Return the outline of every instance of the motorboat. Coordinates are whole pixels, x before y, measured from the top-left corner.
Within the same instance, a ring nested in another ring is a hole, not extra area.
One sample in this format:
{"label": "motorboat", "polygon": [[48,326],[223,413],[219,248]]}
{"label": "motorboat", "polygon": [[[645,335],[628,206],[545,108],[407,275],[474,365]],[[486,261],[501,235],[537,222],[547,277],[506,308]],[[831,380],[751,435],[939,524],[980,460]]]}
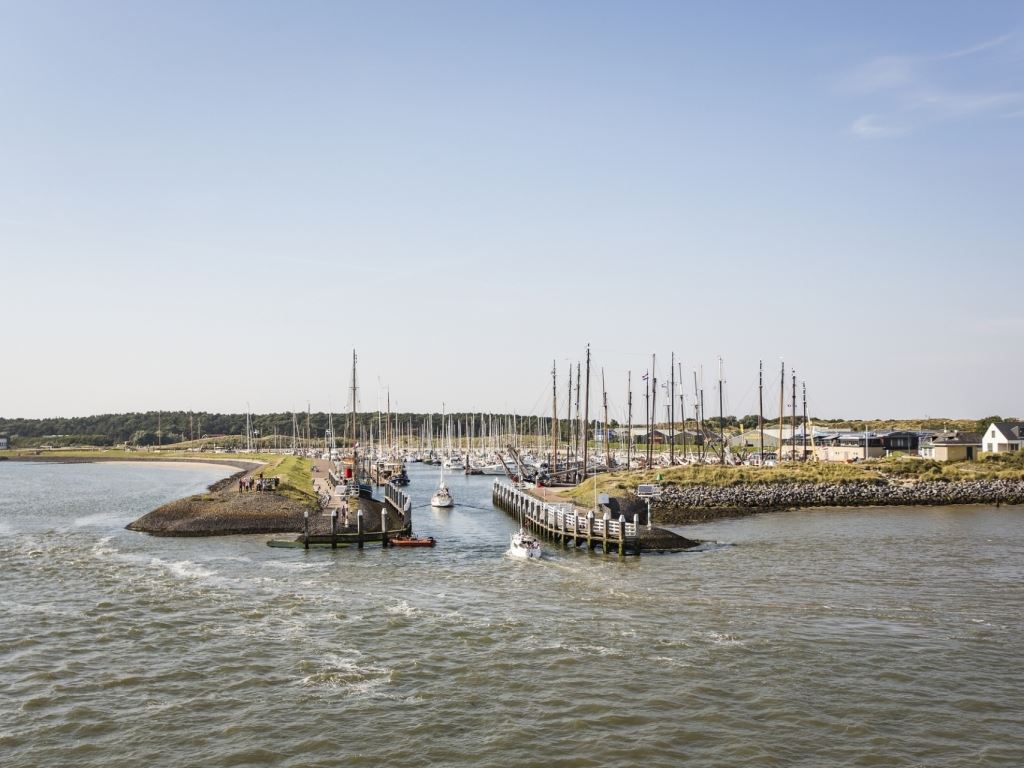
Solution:
{"label": "motorboat", "polygon": [[510,557],[526,559],[535,558],[540,558],[542,554],[541,546],[538,539],[521,528],[520,530],[512,534],[510,540],[510,547],[507,553]]}
{"label": "motorboat", "polygon": [[433,537],[423,537],[401,536],[389,538],[389,543],[394,546],[405,547],[434,547],[436,544],[436,539]]}
{"label": "motorboat", "polygon": [[458,454],[454,454],[444,461],[444,466],[450,470],[464,470],[466,465],[462,456]]}

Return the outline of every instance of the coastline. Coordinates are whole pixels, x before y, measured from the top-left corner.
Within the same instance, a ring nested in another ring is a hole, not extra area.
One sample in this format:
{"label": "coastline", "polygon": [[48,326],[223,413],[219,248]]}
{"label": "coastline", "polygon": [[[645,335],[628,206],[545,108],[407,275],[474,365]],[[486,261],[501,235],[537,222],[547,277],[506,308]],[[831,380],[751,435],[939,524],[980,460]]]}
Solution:
{"label": "coastline", "polygon": [[[842,483],[747,484],[731,486],[676,486],[664,488],[660,498],[651,505],[654,516],[660,525],[684,525],[779,511],[898,506],[902,507],[985,506],[1024,506],[1024,480],[1007,480],[943,481],[919,481],[911,484],[873,483],[862,482]],[[644,503],[634,496],[628,496],[623,503],[630,508]]]}
{"label": "coastline", "polygon": [[138,466],[149,465],[171,466],[184,469],[193,466],[233,468],[237,471],[210,484],[206,492],[174,500],[158,507],[128,524],[126,529],[156,536],[191,537],[247,534],[301,533],[307,505],[273,492],[238,492],[239,480],[263,471],[270,462],[252,458],[223,458],[183,456],[158,456],[148,457],[115,455],[67,456],[42,454],[6,457],[12,461],[59,464],[114,463]]}

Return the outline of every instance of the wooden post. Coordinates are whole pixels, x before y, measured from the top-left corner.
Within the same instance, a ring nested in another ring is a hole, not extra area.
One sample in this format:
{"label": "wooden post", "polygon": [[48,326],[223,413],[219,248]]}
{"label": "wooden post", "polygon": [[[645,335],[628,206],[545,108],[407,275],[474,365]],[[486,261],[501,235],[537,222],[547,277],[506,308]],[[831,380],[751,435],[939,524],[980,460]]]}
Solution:
{"label": "wooden post", "polygon": [[[625,547],[625,527],[626,523],[624,515],[620,514],[619,519],[619,556],[624,557],[626,552]],[[637,519],[635,514],[634,520]]]}
{"label": "wooden post", "polygon": [[587,545],[588,551],[592,550],[593,546],[592,542],[594,522],[594,512],[592,510],[588,512],[587,519]]}
{"label": "wooden post", "polygon": [[305,509],[304,514],[304,530],[303,534],[304,548],[307,549],[309,548],[309,511]]}
{"label": "wooden post", "polygon": [[387,529],[387,509],[386,505],[381,510],[381,539],[382,547],[385,548],[388,546]]}
{"label": "wooden post", "polygon": [[337,549],[337,521],[338,513],[336,509],[331,512],[331,543],[332,549]]}
{"label": "wooden post", "polygon": [[358,549],[363,549],[364,542],[363,541],[363,512],[361,508],[357,513],[357,535]]}
{"label": "wooden post", "polygon": [[606,510],[603,517],[604,525],[603,537],[602,544],[603,554],[608,554],[608,544],[609,526],[611,519],[610,511]]}

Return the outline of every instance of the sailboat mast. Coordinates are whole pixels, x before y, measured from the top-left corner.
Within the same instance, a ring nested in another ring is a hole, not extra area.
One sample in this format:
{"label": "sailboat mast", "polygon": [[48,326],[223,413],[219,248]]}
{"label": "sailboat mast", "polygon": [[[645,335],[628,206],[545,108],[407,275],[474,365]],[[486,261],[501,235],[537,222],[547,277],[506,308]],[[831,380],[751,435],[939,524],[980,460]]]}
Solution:
{"label": "sailboat mast", "polygon": [[687,451],[686,418],[684,404],[684,391],[685,387],[683,382],[682,367],[680,361],[678,367],[680,391],[679,395],[680,409],[680,415],[682,422],[682,435],[683,461],[686,461]]}
{"label": "sailboat mast", "polygon": [[628,371],[627,380],[627,417],[628,421],[627,434],[627,470],[631,468],[632,438],[632,402],[631,379],[631,371]]}
{"label": "sailboat mast", "polygon": [[670,384],[668,397],[670,405],[670,465],[675,466],[675,453],[674,449],[675,443],[675,394],[674,390],[675,384],[675,361],[674,352],[671,352],[670,369]]}
{"label": "sailboat mast", "polygon": [[784,405],[785,371],[784,360],[781,364],[779,403],[779,410],[780,408],[778,431],[778,448],[777,459],[781,462],[782,458],[783,442]]}
{"label": "sailboat mast", "polygon": [[764,442],[763,396],[763,361],[759,361],[759,406],[758,423],[760,447],[760,466],[764,466],[765,457]]}
{"label": "sailboat mast", "polygon": [[697,444],[695,447],[698,461],[702,461],[703,441],[703,431],[701,430],[699,404],[700,406],[700,399],[698,385],[697,372],[694,368],[694,401],[695,429]]}
{"label": "sailboat mast", "polygon": [[358,441],[356,411],[357,403],[357,386],[356,369],[357,357],[356,352],[353,348],[352,361],[351,394],[351,434],[354,447]]}
{"label": "sailboat mast", "polygon": [[588,449],[589,427],[589,405],[590,383],[590,349],[588,343],[586,353],[586,381],[583,430],[583,478],[586,478],[588,467]]}
{"label": "sailboat mast", "polygon": [[802,430],[803,434],[802,444],[803,458],[806,462],[807,452],[807,403],[806,384],[805,380],[802,384],[802,416],[803,426]]}
{"label": "sailboat mast", "polygon": [[[580,409],[581,373],[581,365],[578,361],[576,369],[576,392],[575,411],[574,454],[573,458],[575,462],[579,462],[580,452],[580,434],[581,430]],[[577,481],[579,481],[579,474],[577,468]]]}
{"label": "sailboat mast", "polygon": [[605,381],[604,370],[602,366],[601,372],[604,415],[604,434],[605,456],[605,464],[610,469],[611,465],[610,448],[608,414],[608,405],[607,392],[605,386]]}
{"label": "sailboat mast", "polygon": [[550,463],[552,476],[557,468],[558,444],[557,392],[557,364],[553,359],[552,374],[552,419],[551,423],[552,449]]}
{"label": "sailboat mast", "polygon": [[657,412],[656,407],[657,382],[656,371],[656,355],[652,353],[651,382],[651,439],[649,442],[649,467],[653,466],[653,434],[656,422],[656,416]]}
{"label": "sailboat mast", "polygon": [[648,372],[644,377],[645,385],[645,432],[646,430],[645,460],[648,470],[650,467],[650,446],[652,438],[650,399],[650,373]]}
{"label": "sailboat mast", "polygon": [[795,429],[796,425],[796,407],[797,403],[796,380],[795,370],[792,370],[792,399],[791,422],[791,439],[792,445],[791,456],[792,460],[796,459]]}
{"label": "sailboat mast", "polygon": [[726,449],[724,434],[724,424],[725,426],[724,414],[723,375],[723,360],[719,356],[719,365],[720,369],[719,376],[719,415],[720,437],[721,459],[721,464],[724,465]]}

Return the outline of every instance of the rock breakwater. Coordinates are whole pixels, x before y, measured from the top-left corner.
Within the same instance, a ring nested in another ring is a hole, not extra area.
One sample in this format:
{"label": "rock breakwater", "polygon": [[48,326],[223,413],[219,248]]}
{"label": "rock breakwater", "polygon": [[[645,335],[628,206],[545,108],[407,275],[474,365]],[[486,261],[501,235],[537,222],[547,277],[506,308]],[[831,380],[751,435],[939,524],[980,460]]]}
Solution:
{"label": "rock breakwater", "polygon": [[911,483],[858,481],[845,483],[760,483],[725,486],[695,485],[665,487],[653,507],[654,519],[660,524],[683,524],[792,508],[859,506],[911,506],[916,505],[939,506],[959,504],[1024,504],[1024,480],[1008,480],[1002,479],[952,482],[922,481]]}

